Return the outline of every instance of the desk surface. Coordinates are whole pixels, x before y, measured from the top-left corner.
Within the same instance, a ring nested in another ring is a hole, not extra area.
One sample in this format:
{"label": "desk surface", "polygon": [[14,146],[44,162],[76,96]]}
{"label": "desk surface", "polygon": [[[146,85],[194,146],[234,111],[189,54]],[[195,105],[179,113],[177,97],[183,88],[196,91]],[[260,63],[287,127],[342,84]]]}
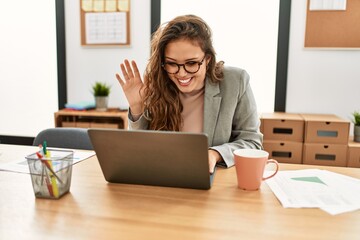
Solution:
{"label": "desk surface", "polygon": [[[0,172],[0,239],[112,239],[254,239],[359,239],[360,233],[360,211],[353,212],[332,216],[318,209],[284,209],[265,182],[259,191],[245,191],[237,189],[235,169],[219,169],[216,174],[213,187],[209,190],[197,190],[136,185],[112,184],[105,182],[95,156],[89,159],[74,165],[71,192],[58,200],[35,199],[29,175],[9,172]],[[360,169],[332,167],[280,164],[282,170],[288,169],[321,168],[355,177],[360,178]],[[24,152],[24,156],[34,151],[33,147],[18,146],[16,150]],[[6,151],[8,145],[0,145],[0,152]]]}

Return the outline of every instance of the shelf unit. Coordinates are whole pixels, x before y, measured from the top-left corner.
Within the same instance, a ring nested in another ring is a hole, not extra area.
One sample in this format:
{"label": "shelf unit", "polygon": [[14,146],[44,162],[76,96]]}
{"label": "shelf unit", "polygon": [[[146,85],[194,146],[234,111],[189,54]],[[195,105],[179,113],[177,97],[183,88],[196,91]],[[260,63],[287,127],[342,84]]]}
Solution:
{"label": "shelf unit", "polygon": [[81,111],[65,109],[60,110],[54,113],[55,123],[55,127],[68,127],[91,128],[108,128],[123,129],[127,129],[128,125],[128,110],[121,110],[118,108],[110,108],[106,111],[87,110]]}

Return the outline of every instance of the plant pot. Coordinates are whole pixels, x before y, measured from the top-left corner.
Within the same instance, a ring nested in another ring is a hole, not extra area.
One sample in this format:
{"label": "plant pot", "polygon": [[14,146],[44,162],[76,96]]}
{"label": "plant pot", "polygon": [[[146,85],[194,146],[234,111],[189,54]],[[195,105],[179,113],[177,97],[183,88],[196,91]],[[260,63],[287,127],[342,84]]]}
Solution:
{"label": "plant pot", "polygon": [[360,142],[360,125],[355,125],[354,128],[354,141],[356,142]]}
{"label": "plant pot", "polygon": [[99,97],[95,97],[96,110],[99,111],[106,111],[108,107],[108,96],[97,96]]}

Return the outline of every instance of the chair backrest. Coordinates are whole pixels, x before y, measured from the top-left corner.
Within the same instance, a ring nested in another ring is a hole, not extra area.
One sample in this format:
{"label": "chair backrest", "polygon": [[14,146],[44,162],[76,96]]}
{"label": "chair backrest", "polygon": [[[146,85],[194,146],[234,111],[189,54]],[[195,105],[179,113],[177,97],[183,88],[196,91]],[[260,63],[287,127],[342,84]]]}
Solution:
{"label": "chair backrest", "polygon": [[66,148],[75,149],[94,150],[88,134],[87,129],[81,128],[64,128],[60,127],[58,128],[52,128],[46,129],[40,132],[35,138],[33,144],[35,146],[41,145],[45,139],[48,147]]}

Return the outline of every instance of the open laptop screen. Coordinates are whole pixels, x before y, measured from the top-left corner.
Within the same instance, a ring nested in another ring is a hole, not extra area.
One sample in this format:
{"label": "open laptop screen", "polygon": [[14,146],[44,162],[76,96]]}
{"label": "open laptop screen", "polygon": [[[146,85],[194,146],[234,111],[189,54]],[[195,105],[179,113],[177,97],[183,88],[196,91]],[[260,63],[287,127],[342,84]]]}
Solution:
{"label": "open laptop screen", "polygon": [[105,178],[108,182],[115,183],[137,184],[200,189],[209,189],[211,186],[208,161],[208,143],[206,134],[175,132],[153,131],[142,130],[132,131],[118,129],[114,130],[106,129],[89,129],[88,132]]}

